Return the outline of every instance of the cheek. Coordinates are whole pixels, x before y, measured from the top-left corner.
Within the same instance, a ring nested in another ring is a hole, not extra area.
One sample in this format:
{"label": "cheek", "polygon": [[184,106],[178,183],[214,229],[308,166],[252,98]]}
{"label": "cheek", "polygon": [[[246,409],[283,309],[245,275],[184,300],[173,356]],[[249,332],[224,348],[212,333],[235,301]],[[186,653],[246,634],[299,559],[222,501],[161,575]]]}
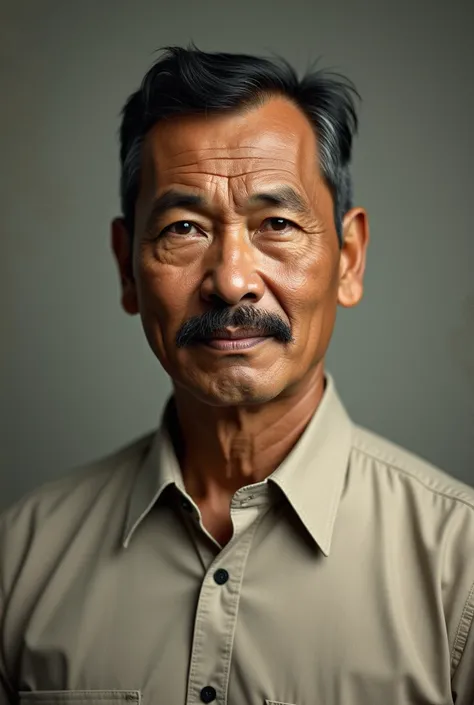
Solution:
{"label": "cheek", "polygon": [[338,263],[333,253],[326,248],[320,247],[290,259],[279,267],[277,274],[285,293],[285,297],[288,307],[288,315],[294,319],[295,324],[303,326],[315,316],[321,315],[327,306],[335,305],[337,298],[338,274]]}
{"label": "cheek", "polygon": [[137,274],[137,289],[140,314],[149,337],[158,338],[166,342],[170,338],[174,338],[179,326],[190,316],[190,303],[193,299],[194,283],[189,271],[182,268],[144,260],[140,264]]}

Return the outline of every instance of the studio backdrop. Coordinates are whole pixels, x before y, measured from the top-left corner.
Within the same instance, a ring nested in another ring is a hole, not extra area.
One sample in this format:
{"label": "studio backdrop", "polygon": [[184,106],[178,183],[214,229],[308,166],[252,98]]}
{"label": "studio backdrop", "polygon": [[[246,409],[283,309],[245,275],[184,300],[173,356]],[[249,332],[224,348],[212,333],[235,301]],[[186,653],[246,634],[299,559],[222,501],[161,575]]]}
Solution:
{"label": "studio backdrop", "polygon": [[468,483],[474,485],[474,247],[473,224],[474,6],[472,2],[332,0],[277,0],[201,1],[55,0],[2,0],[0,7],[0,196],[1,378],[0,509],[26,492],[155,428],[171,385],[148,347],[138,317],[129,318],[120,309],[118,277],[110,248],[109,221],[119,210],[118,127],[122,105],[156,57],[156,50],[166,45],[195,43],[202,49],[284,56],[301,72],[319,57],[319,65],[347,74],[361,92],[360,131],[354,147],[355,203],[369,209],[371,235],[364,300],[355,310],[340,310],[327,363],[352,419],[406,447]]}

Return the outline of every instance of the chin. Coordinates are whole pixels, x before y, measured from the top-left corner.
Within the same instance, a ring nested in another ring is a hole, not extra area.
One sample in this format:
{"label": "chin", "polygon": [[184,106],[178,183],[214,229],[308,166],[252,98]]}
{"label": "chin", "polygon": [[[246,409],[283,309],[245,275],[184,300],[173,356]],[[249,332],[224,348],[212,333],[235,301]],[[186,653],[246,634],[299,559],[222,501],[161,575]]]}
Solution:
{"label": "chin", "polygon": [[181,379],[177,384],[202,402],[214,406],[243,406],[264,404],[276,398],[284,390],[284,385],[278,383],[277,379],[262,379],[262,374],[251,374],[247,369],[244,373],[238,374],[218,374],[199,379],[187,380]]}

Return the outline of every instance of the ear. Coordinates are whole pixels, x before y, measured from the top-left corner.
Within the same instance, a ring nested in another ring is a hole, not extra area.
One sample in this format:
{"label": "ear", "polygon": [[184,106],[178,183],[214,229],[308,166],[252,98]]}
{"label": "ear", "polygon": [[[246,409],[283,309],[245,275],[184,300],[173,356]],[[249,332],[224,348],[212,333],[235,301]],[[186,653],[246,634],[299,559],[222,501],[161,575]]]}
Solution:
{"label": "ear", "polygon": [[369,241],[369,230],[367,212],[362,208],[353,208],[345,214],[343,221],[343,245],[341,250],[340,261],[338,296],[338,303],[345,307],[351,307],[357,305],[363,296],[363,283],[366,261],[366,254]]}
{"label": "ear", "polygon": [[132,239],[125,226],[123,218],[115,218],[111,224],[111,245],[119,271],[122,295],[121,299],[121,303],[124,310],[131,315],[135,315],[139,311],[135,280],[133,274],[133,246]]}

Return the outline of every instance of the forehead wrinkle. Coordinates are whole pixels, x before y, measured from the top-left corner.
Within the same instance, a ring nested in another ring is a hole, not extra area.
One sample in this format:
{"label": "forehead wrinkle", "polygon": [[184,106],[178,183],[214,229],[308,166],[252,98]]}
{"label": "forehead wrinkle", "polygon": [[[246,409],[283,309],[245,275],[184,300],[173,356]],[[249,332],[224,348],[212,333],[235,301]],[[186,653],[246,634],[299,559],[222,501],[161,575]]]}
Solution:
{"label": "forehead wrinkle", "polygon": [[[222,152],[226,155],[230,152],[244,152],[242,158],[255,156],[258,157],[256,153],[261,152],[263,156],[268,156],[269,148],[265,148],[251,145],[242,145],[234,147],[229,146],[221,147],[214,147],[216,146],[208,147],[200,146],[199,148],[189,149],[179,152],[175,152],[174,157],[178,157],[189,154],[193,154],[201,152],[213,152],[217,153]],[[271,152],[274,154],[280,152],[283,154],[287,154],[287,149],[275,146],[272,146]]]}
{"label": "forehead wrinkle", "polygon": [[[249,162],[266,159],[295,167],[299,171],[305,171],[313,160],[317,161],[318,141],[310,123],[297,106],[287,99],[275,96],[263,105],[252,108],[248,113],[243,114],[239,111],[231,114],[211,116],[191,116],[173,119],[168,122],[156,124],[149,132],[145,140],[153,155],[152,159],[159,170],[160,163],[167,168],[174,167],[194,168],[202,172],[201,161],[214,157],[215,165],[221,158],[223,163],[229,159],[229,164],[240,158],[248,158]],[[213,170],[221,174],[227,170],[221,167]],[[229,176],[234,171],[229,168]]]}
{"label": "forehead wrinkle", "polygon": [[[183,173],[187,174],[194,173],[206,173],[230,177],[242,175],[253,172],[257,173],[263,171],[292,171],[297,163],[291,159],[281,160],[268,157],[255,157],[251,159],[244,158],[209,158],[177,164],[173,164],[160,170],[159,165],[156,165],[156,170],[165,173],[173,172],[178,174]],[[258,165],[258,168],[252,168],[252,164]],[[261,166],[267,163],[267,166]]]}
{"label": "forehead wrinkle", "polygon": [[[167,169],[163,169],[158,173],[165,174],[170,172],[174,175],[199,176],[207,175],[211,177],[227,178],[230,179],[260,174],[285,174],[290,176],[292,180],[295,180],[295,176],[299,181],[298,175],[293,172],[292,170],[273,167],[274,168],[253,169],[236,173],[219,173],[217,170],[213,171],[200,170],[194,171],[184,167],[176,168],[170,167]],[[196,168],[196,164],[191,165],[191,167]]]}
{"label": "forehead wrinkle", "polygon": [[[253,156],[250,158],[246,156],[238,157],[220,157],[214,156],[212,157],[208,157],[204,159],[199,160],[195,160],[193,163],[196,161],[202,162],[207,161],[229,161],[233,162],[243,160],[248,161],[250,160],[255,161],[268,159],[275,162],[275,157],[261,156]],[[286,161],[289,163],[294,163],[294,160],[287,159],[285,160],[281,159],[281,161]]]}
{"label": "forehead wrinkle", "polygon": [[199,146],[181,151],[172,152],[172,145],[165,145],[161,154],[163,145],[155,143],[151,145],[152,159],[157,169],[163,163],[168,164],[167,168],[175,168],[197,165],[207,162],[219,161],[233,163],[237,161],[248,160],[249,162],[267,160],[271,162],[279,162],[294,165],[298,164],[305,153],[300,144],[293,149],[276,145],[271,145],[266,148],[258,147],[233,147],[229,146],[221,147],[209,147]]}

